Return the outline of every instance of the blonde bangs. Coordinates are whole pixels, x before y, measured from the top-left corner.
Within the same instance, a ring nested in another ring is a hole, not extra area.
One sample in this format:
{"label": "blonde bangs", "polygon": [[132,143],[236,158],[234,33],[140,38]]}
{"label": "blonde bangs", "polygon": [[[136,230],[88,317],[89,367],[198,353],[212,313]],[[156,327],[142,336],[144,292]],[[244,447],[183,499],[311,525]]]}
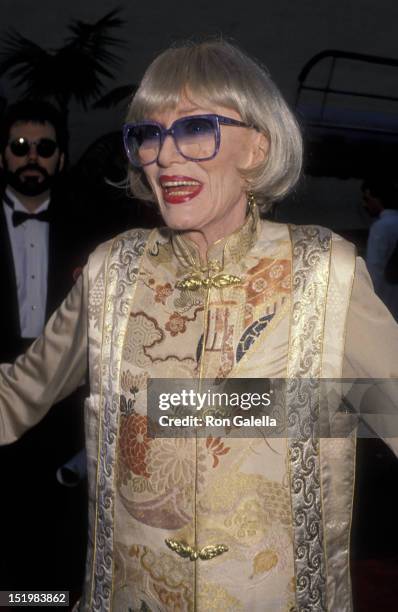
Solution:
{"label": "blonde bangs", "polygon": [[237,99],[236,92],[244,89],[244,83],[237,83],[235,67],[225,62],[220,62],[219,54],[214,52],[211,45],[208,49],[199,50],[196,45],[169,49],[155,59],[145,74],[140,86],[132,100],[127,119],[129,121],[139,121],[147,118],[160,110],[174,110],[184,95],[195,104],[202,101],[233,109],[240,113],[242,109]]}

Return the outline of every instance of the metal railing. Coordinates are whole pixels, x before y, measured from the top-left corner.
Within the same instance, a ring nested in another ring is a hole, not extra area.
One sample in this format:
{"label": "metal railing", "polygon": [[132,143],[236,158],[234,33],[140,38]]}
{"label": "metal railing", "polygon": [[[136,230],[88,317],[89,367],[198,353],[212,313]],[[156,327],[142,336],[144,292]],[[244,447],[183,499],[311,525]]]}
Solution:
{"label": "metal railing", "polygon": [[[313,56],[303,67],[298,77],[299,84],[297,89],[295,106],[298,108],[302,92],[307,91],[320,92],[322,95],[319,117],[320,123],[324,118],[329,94],[353,97],[357,97],[381,100],[393,102],[398,102],[398,96],[386,95],[381,93],[377,93],[352,89],[337,88],[332,85],[338,64],[343,60],[348,60],[370,64],[385,66],[398,67],[398,59],[331,49],[325,50]],[[330,65],[326,75],[324,86],[319,86],[307,84],[308,79],[314,67],[324,60],[329,58],[331,59]],[[352,128],[355,126],[346,126]],[[379,131],[375,127],[375,131]]]}

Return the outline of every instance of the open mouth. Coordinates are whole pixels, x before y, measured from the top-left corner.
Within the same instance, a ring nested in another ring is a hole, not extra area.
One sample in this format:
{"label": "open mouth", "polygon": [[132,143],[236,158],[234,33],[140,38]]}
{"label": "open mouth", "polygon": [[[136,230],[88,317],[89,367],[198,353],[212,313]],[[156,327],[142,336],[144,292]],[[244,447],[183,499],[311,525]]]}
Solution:
{"label": "open mouth", "polygon": [[160,183],[164,196],[165,201],[172,204],[177,204],[186,202],[197,196],[203,188],[203,184],[189,177],[174,177],[162,176],[160,179]]}

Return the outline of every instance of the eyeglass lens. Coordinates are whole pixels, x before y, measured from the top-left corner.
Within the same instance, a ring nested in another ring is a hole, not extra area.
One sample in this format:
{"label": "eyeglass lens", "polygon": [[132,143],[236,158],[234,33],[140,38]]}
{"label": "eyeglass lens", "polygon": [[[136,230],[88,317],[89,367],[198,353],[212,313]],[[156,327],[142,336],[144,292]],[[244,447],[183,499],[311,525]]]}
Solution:
{"label": "eyeglass lens", "polygon": [[[201,117],[189,117],[180,119],[174,123],[172,134],[179,152],[185,157],[197,160],[202,160],[213,156],[216,149],[216,128],[213,122],[209,119]],[[159,154],[162,135],[158,125],[154,124],[142,124],[131,128],[128,137],[130,155],[133,162],[142,165],[148,164],[154,162],[157,158]]]}
{"label": "eyeglass lens", "polygon": [[30,142],[24,138],[20,138],[15,140],[10,143],[10,147],[11,151],[15,156],[20,157],[26,156],[30,151],[31,147],[35,144],[37,153],[40,157],[47,158],[51,157],[55,152],[57,148],[57,144],[54,140],[50,139],[44,138],[40,140],[36,143]]}

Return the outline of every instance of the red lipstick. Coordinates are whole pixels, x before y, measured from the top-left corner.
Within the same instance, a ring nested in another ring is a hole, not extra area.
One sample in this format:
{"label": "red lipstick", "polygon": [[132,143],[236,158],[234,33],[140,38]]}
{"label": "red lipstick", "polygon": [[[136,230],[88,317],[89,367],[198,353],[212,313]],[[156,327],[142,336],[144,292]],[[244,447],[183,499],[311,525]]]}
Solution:
{"label": "red lipstick", "polygon": [[179,175],[161,175],[159,178],[160,185],[162,189],[165,201],[170,204],[181,204],[190,201],[199,194],[203,187],[203,184],[189,176]]}

